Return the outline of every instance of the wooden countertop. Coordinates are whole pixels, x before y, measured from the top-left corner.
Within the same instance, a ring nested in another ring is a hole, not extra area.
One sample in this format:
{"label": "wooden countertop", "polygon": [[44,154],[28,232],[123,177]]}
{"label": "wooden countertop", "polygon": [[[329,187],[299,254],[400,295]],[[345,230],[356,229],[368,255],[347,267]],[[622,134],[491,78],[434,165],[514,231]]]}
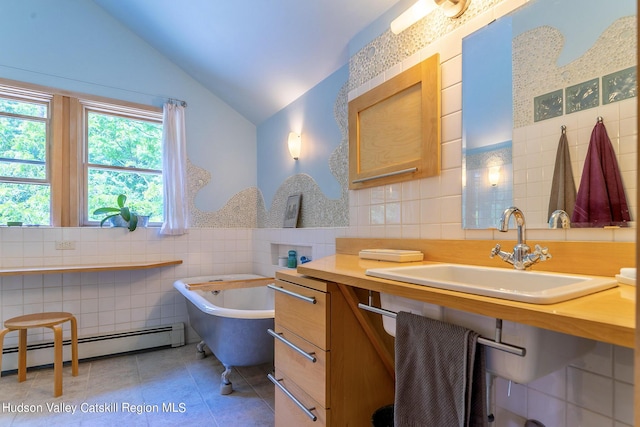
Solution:
{"label": "wooden countertop", "polygon": [[[518,302],[457,292],[366,276],[364,271],[369,268],[399,266],[397,263],[360,259],[357,255],[338,254],[299,265],[297,271],[302,274],[320,279],[378,292],[383,292],[403,297],[415,299],[455,309],[530,325],[568,334],[592,339],[625,347],[634,348],[635,332],[635,287],[621,284],[615,288],[560,303],[541,305]],[[435,262],[422,262],[402,263],[406,265],[432,264]]]}
{"label": "wooden countertop", "polygon": [[49,266],[37,266],[6,268],[0,268],[0,276],[24,275],[43,274],[59,274],[66,273],[89,272],[115,271],[120,270],[130,270],[149,269],[182,264],[182,260],[171,260],[167,261],[153,261],[131,262],[119,262],[99,264],[73,265]]}

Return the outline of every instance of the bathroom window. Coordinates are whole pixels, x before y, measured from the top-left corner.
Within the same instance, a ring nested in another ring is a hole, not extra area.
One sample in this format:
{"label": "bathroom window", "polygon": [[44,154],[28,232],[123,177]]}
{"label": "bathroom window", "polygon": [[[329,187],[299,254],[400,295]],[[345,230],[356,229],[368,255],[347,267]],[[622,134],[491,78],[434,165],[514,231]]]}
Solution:
{"label": "bathroom window", "polygon": [[127,196],[127,203],[132,210],[141,215],[150,215],[150,222],[161,223],[163,216],[162,149],[162,114],[119,106],[85,101],[81,101],[84,113],[84,171],[87,215],[88,223],[99,221],[103,216],[92,216],[93,211],[99,207],[114,206],[117,195],[122,193]]}
{"label": "bathroom window", "polygon": [[128,199],[127,204],[140,215],[150,215],[150,222],[161,223],[163,216],[162,164],[162,112],[160,108],[73,93],[45,87],[0,79],[0,226],[12,222],[20,222],[24,225],[68,226],[97,225],[101,218],[91,215],[97,207],[115,206],[118,194],[125,193]]}
{"label": "bathroom window", "polygon": [[49,139],[51,132],[51,103],[53,96],[30,91],[0,87],[0,225],[12,222],[21,222],[25,224],[51,224],[51,211],[50,207],[51,193],[49,159]]}

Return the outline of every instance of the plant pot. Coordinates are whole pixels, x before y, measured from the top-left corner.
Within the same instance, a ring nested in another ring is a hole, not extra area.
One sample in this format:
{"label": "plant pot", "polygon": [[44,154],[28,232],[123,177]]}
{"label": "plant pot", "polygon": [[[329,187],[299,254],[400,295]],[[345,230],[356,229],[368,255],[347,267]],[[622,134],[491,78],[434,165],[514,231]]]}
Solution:
{"label": "plant pot", "polygon": [[138,220],[137,227],[147,227],[148,225],[150,216],[148,215],[136,215],[138,216]]}
{"label": "plant pot", "polygon": [[123,227],[128,228],[129,224],[128,221],[126,221],[119,215],[109,218],[108,222],[110,223],[112,227]]}
{"label": "plant pot", "polygon": [[[119,214],[118,216],[110,217],[108,221],[112,227],[120,227],[129,228],[129,222],[124,220]],[[137,227],[146,227],[148,226],[150,215],[137,215],[138,220]]]}

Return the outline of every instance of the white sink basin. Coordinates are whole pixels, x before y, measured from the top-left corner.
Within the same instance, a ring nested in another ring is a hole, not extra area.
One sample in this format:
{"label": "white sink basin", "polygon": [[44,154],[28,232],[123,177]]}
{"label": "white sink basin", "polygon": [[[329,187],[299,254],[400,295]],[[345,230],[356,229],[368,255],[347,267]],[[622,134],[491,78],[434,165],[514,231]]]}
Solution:
{"label": "white sink basin", "polygon": [[510,300],[538,304],[549,304],[564,301],[618,286],[615,278],[582,276],[557,273],[524,271],[520,270],[453,264],[434,264],[428,265],[367,269],[366,275],[432,287]]}

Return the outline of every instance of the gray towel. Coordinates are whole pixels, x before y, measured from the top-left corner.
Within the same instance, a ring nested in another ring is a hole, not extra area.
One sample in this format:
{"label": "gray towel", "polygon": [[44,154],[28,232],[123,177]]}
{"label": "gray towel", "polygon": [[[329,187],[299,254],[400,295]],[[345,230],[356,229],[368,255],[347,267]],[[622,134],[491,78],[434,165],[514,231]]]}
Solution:
{"label": "gray towel", "polygon": [[564,210],[571,217],[573,213],[576,202],[576,187],[573,176],[569,149],[566,134],[563,132],[560,139],[557,151],[553,177],[547,217],[549,219],[554,211],[559,210]]}
{"label": "gray towel", "polygon": [[484,350],[480,347],[476,352],[478,334],[465,328],[405,312],[399,312],[396,321],[396,339],[395,346],[396,382],[394,422],[396,426],[404,427],[415,426],[450,427],[487,426]]}

